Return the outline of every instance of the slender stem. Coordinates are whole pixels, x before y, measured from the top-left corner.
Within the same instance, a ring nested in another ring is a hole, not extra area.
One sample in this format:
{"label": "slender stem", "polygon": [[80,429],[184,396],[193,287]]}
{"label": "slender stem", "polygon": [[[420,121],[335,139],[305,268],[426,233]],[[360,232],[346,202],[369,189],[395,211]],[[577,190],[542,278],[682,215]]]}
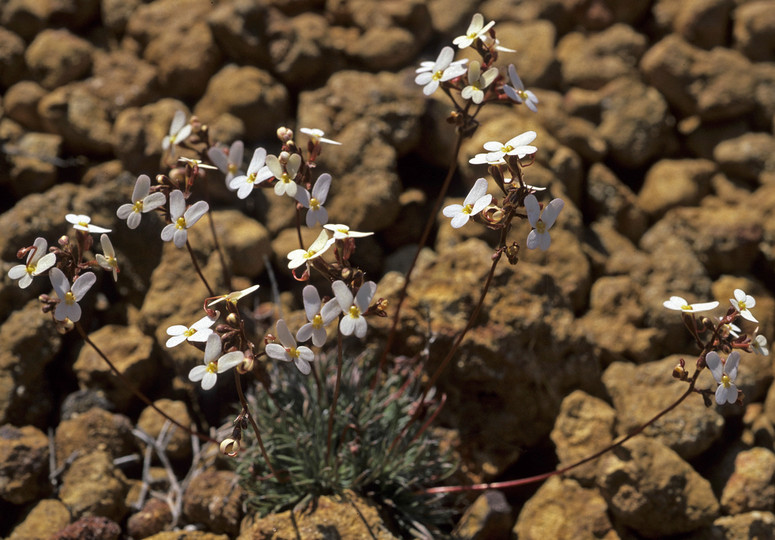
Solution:
{"label": "slender stem", "polygon": [[197,261],[194,253],[188,240],[186,240],[186,246],[190,255],[192,262],[196,272],[207,289],[211,298],[216,296],[203,274],[199,265]]}
{"label": "slender stem", "polygon": [[221,265],[225,287],[230,291],[232,290],[230,269],[226,262],[225,256],[217,236],[212,210],[208,208],[208,213],[210,228],[215,248],[218,254]]}
{"label": "slender stem", "polygon": [[193,430],[189,427],[184,425],[171,417],[157,406],[143,393],[122,373],[118,369],[102,350],[89,338],[80,323],[76,323],[75,326],[83,340],[93,348],[102,359],[107,363],[110,368],[119,378],[126,387],[144,403],[175,425],[190,434],[204,441],[218,444],[217,440]]}
{"label": "slender stem", "polygon": [[456,353],[466,334],[473,326],[478,316],[493,279],[497,265],[502,255],[502,251],[498,250],[494,255],[492,264],[476,306],[472,312],[464,328],[458,335],[453,345],[426,384],[422,394],[417,403],[416,411],[410,420],[404,427],[401,432],[394,440],[390,447],[390,452],[405,437],[408,430],[419,418],[424,409],[423,404],[430,390],[435,384],[442,373]]}
{"label": "slender stem", "polygon": [[342,336],[341,331],[338,331],[337,354],[337,371],[334,391],[328,422],[327,444],[325,460],[327,464],[331,454],[333,426],[335,414],[340,388],[342,368]]}
{"label": "slender stem", "polygon": [[414,255],[406,274],[404,282],[397,301],[391,326],[384,349],[380,358],[378,368],[371,382],[372,393],[376,387],[380,373],[383,371],[386,360],[395,338],[402,305],[407,295],[407,291],[411,280],[411,274],[415,267],[421,251],[425,246],[431,231],[436,221],[437,216],[457,167],[458,156],[464,137],[462,131],[458,131],[457,138],[449,168],[433,208],[429,215]]}
{"label": "slender stem", "polygon": [[652,418],[619,440],[600,450],[574,463],[559,469],[530,477],[507,481],[475,484],[467,486],[444,486],[431,488],[421,491],[422,494],[434,494],[473,491],[482,491],[490,489],[501,489],[515,487],[543,481],[551,477],[563,474],[589,462],[620,446],[642,432],[659,419],[675,408],[694,392],[695,383],[700,372],[698,368],[693,376],[687,389],[677,400]]}
{"label": "slender stem", "polygon": [[235,369],[234,371],[236,388],[241,405],[243,409],[247,414],[246,415],[256,436],[256,439],[263,457],[273,476],[275,476],[278,480],[282,480],[272,463],[267,452],[262,439],[259,428],[252,415],[250,412],[248,404],[241,387],[240,375]]}

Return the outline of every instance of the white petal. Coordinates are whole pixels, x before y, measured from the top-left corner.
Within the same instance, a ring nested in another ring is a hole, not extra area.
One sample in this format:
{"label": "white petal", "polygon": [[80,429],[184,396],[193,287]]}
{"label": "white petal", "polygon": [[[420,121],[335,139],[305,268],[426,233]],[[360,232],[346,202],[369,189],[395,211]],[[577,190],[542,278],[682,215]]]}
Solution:
{"label": "white petal", "polygon": [[541,219],[544,223],[546,227],[546,230],[549,230],[553,225],[560,212],[564,206],[564,200],[557,198],[551,201],[545,208],[541,216]]}
{"label": "white petal", "polygon": [[368,308],[371,301],[376,291],[377,287],[376,282],[370,281],[363,284],[358,291],[355,297],[354,302],[361,312],[365,312]]}
{"label": "white petal", "polygon": [[277,336],[284,347],[289,348],[296,348],[296,342],[293,336],[289,330],[286,323],[283,319],[279,319],[276,324],[276,328]]}
{"label": "white petal", "polygon": [[204,364],[206,365],[216,360],[222,351],[222,345],[221,340],[218,334],[214,333],[209,336],[208,337],[205,348],[204,360]]}
{"label": "white petal", "polygon": [[327,198],[327,195],[329,191],[332,180],[331,174],[324,173],[319,176],[312,189],[312,196],[318,200],[320,204],[324,204]]}
{"label": "white petal", "polygon": [[308,320],[311,321],[319,313],[321,305],[321,300],[318,292],[315,286],[311,285],[306,285],[302,291],[304,308]]}
{"label": "white petal", "polygon": [[136,212],[132,212],[127,218],[127,225],[130,229],[134,229],[138,227],[141,221],[141,214]]}
{"label": "white petal", "polygon": [[201,386],[203,390],[209,390],[214,387],[217,380],[217,374],[206,370],[201,381]]}
{"label": "white petal", "polygon": [[190,370],[188,377],[190,381],[195,382],[201,381],[207,371],[207,367],[203,365],[198,365],[200,366],[196,366]]}
{"label": "white petal", "polygon": [[137,178],[133,191],[132,198],[131,197],[132,202],[136,202],[141,200],[149,194],[151,181],[148,175],[142,174]]}
{"label": "white petal", "polygon": [[347,312],[353,304],[353,297],[352,293],[344,282],[338,280],[333,282],[331,286],[338,303],[343,312]]}
{"label": "white petal", "polygon": [[461,213],[456,215],[457,216],[452,217],[451,224],[452,227],[457,229],[462,227],[468,222],[470,215],[462,212]]}
{"label": "white petal", "polygon": [[705,361],[706,365],[709,369],[717,383],[720,383],[721,379],[723,375],[723,368],[720,356],[714,350],[706,354]]}
{"label": "white petal", "polygon": [[479,213],[491,203],[492,199],[492,195],[488,194],[478,199],[474,204],[471,215],[475,215]]}
{"label": "white petal", "polygon": [[186,210],[184,216],[186,223],[186,227],[189,228],[199,220],[204,214],[208,212],[209,206],[207,202],[203,201],[198,201]]}
{"label": "white petal", "polygon": [[442,213],[445,217],[452,218],[462,213],[463,206],[459,204],[447,205],[442,211]]}
{"label": "white petal", "polygon": [[270,343],[265,346],[265,351],[267,355],[271,358],[278,360],[288,361],[289,359],[285,349],[282,345],[275,343]]}
{"label": "white petal", "polygon": [[222,373],[239,365],[243,362],[244,358],[244,354],[240,351],[234,351],[227,353],[219,358],[217,364],[217,369],[218,373]]}
{"label": "white petal", "polygon": [[161,192],[156,192],[151,194],[150,194],[143,199],[143,208],[142,212],[145,213],[149,212],[165,204],[166,200],[166,196]]}
{"label": "white petal", "polygon": [[[181,334],[182,335],[174,335],[167,340],[165,344],[166,348],[171,348],[176,346],[186,341],[186,336]],[[168,331],[169,334],[169,328]]]}
{"label": "white petal", "polygon": [[172,136],[176,135],[183,127],[186,121],[186,116],[185,112],[181,110],[177,110],[174,115],[170,126],[169,135]]}
{"label": "white petal", "polygon": [[540,207],[538,202],[535,196],[530,194],[525,197],[524,203],[530,225],[534,228],[540,216]]}
{"label": "white petal", "polygon": [[730,353],[724,366],[724,370],[732,381],[736,380],[737,376],[740,358],[740,354],[737,350]]}
{"label": "white petal", "polygon": [[488,187],[488,181],[484,178],[478,178],[475,183],[466,197],[464,201],[464,205],[473,205],[475,202],[486,194]]}
{"label": "white petal", "polygon": [[173,222],[183,215],[185,211],[185,199],[183,193],[179,190],[173,190],[169,196],[169,200],[171,219]]}
{"label": "white petal", "polygon": [[187,237],[187,229],[173,229],[174,231],[172,237],[174,245],[178,248],[182,248],[186,245]]}

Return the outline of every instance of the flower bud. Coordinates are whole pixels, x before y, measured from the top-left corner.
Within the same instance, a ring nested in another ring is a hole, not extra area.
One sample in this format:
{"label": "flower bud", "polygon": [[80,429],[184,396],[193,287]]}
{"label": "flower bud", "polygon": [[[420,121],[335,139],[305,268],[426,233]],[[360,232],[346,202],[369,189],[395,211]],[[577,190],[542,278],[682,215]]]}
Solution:
{"label": "flower bud", "polygon": [[242,363],[237,366],[237,371],[241,374],[245,374],[252,371],[254,364],[254,358],[252,355],[248,356],[246,355],[243,359]]}
{"label": "flower bud", "polygon": [[293,138],[294,134],[292,130],[286,127],[282,126],[282,127],[278,128],[276,132],[278,138],[281,142],[285,143],[289,141]]}
{"label": "flower bud", "polygon": [[230,326],[234,327],[238,327],[239,325],[239,320],[238,316],[234,313],[230,313],[226,318],[226,321]]}
{"label": "flower bud", "polygon": [[68,236],[64,235],[59,238],[57,242],[60,246],[64,248],[65,247],[69,244],[70,240]]}
{"label": "flower bud", "polygon": [[286,151],[284,151],[279,154],[278,159],[283,165],[287,164],[291,154]]}
{"label": "flower bud", "polygon": [[221,442],[219,447],[221,452],[225,455],[229,457],[236,457],[239,451],[240,447],[240,442],[232,438],[227,438]]}

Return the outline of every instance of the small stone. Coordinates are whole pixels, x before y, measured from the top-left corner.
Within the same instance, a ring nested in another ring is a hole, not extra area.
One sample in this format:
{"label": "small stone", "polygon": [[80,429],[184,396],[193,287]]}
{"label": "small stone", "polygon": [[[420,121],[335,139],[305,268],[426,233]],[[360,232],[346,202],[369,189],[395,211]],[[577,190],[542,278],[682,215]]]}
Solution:
{"label": "small stone", "polygon": [[135,439],[131,431],[132,425],[127,417],[117,414],[113,414],[98,408],[93,408],[86,412],[63,421],[58,425],[55,433],[56,461],[58,467],[75,458],[87,457],[94,452],[108,452],[111,459],[128,455],[137,451]]}
{"label": "small stone", "polygon": [[94,348],[87,346],[82,348],[73,367],[81,388],[101,389],[110,401],[120,410],[125,410],[133,400],[139,399],[128,385],[127,381],[141,392],[145,391],[154,380],[159,362],[155,355],[154,340],[133,326],[106,325],[88,336],[92,341],[111,361],[124,378],[116,375],[108,364]]}
{"label": "small stone", "polygon": [[665,160],[657,161],[647,172],[644,183],[638,195],[638,205],[652,217],[661,217],[668,209],[679,206],[697,206],[706,195],[710,193],[711,188],[710,181],[717,169],[713,162],[705,160]]}
{"label": "small stone", "polygon": [[711,530],[712,538],[717,539],[730,539],[734,538],[747,539],[768,539],[775,538],[775,515],[771,512],[754,511],[737,515],[720,517],[714,521]]}
{"label": "small stone", "polygon": [[524,505],[512,532],[521,540],[573,540],[581,538],[599,538],[607,540],[620,540],[608,515],[606,502],[596,490],[584,488],[573,479],[555,476],[548,479]]}
{"label": "small stone", "polygon": [[[170,423],[167,427],[167,433],[174,429],[172,436],[168,436],[169,443],[163,448],[170,459],[180,460],[187,459],[191,454],[191,437],[189,433]],[[137,427],[156,440],[162,429],[169,421],[157,411],[150,407],[146,407],[141,414],[137,422]],[[193,422],[184,402],[165,399],[154,401],[154,405],[175,420],[185,426],[190,426]]]}
{"label": "small stone", "polygon": [[48,490],[49,486],[47,481],[49,452],[48,443],[48,438],[43,432],[32,426],[24,426],[19,428],[9,425],[3,425],[0,429],[0,498],[10,503],[19,505],[35,500],[41,494]]}
{"label": "small stone", "polygon": [[502,492],[495,490],[488,490],[477,498],[472,505],[467,508],[455,529],[454,537],[463,540],[495,540],[508,537],[514,522],[512,515],[512,509]]}
{"label": "small stone", "polygon": [[642,436],[637,436],[601,458],[597,485],[608,504],[610,512],[616,520],[646,537],[655,538],[690,532],[711,524],[719,514],[719,506],[708,481],[701,476],[674,452],[656,440]]}
{"label": "small stone", "polygon": [[63,29],[47,29],[37,35],[34,41],[30,44],[25,53],[25,60],[31,72],[37,81],[46,89],[53,89],[83,77],[90,71],[92,63],[93,46],[87,41],[82,39]]}
{"label": "small stone", "polygon": [[113,520],[99,516],[86,516],[65,527],[49,538],[52,540],[81,540],[85,539],[118,540],[121,536],[121,527]]}
{"label": "small stone", "polygon": [[172,513],[167,503],[155,498],[150,498],[139,512],[132,514],[129,518],[127,524],[127,532],[131,537],[138,538],[146,538],[162,531],[171,525],[172,519]]}
{"label": "small stone", "polygon": [[244,514],[242,504],[246,493],[239,485],[236,472],[208,470],[194,477],[189,484],[184,494],[183,509],[185,516],[191,521],[203,524],[208,530],[218,533],[224,532],[234,536],[240,531],[240,522]]}
{"label": "small stone", "polygon": [[754,62],[771,62],[775,53],[775,3],[771,0],[749,1],[736,6],[732,19],[734,22],[733,35],[736,48]]}
{"label": "small stone", "polygon": [[[580,390],[576,390],[563,399],[557,419],[550,435],[560,462],[557,468],[563,468],[589,456],[611,444],[613,440],[615,419],[615,411],[609,404]],[[582,485],[587,487],[593,485],[597,474],[598,459],[575,468],[564,474],[575,479]]]}
{"label": "small stone", "polygon": [[[640,426],[677,400],[686,390],[687,385],[672,378],[671,374],[680,357],[676,355],[638,366],[623,362],[613,362],[603,374],[603,381],[616,409],[618,434],[623,435]],[[707,409],[699,396],[692,394],[681,404],[680,412],[663,416],[643,431],[645,436],[657,439],[686,459],[694,458],[709,448],[720,437],[724,424],[723,418],[714,409]],[[712,377],[705,369],[697,384],[698,388],[709,388]]]}
{"label": "small stone", "polygon": [[248,516],[243,520],[237,540],[249,540],[257,538],[295,538],[300,537],[306,540],[327,540],[331,538],[368,538],[380,540],[396,540],[382,521],[379,510],[374,504],[370,503],[351,492],[346,492],[347,500],[342,501],[328,496],[318,498],[313,511],[300,513],[289,511],[268,515],[263,518]]}
{"label": "small stone", "polygon": [[7,116],[16,121],[29,130],[34,131],[41,131],[42,122],[38,113],[38,104],[42,98],[46,95],[46,90],[34,81],[25,80],[27,81],[21,81],[8,88],[3,98],[3,103]]}
{"label": "small stone", "polygon": [[753,510],[768,511],[775,511],[775,453],[765,448],[755,447],[749,450],[740,452],[735,459],[735,470],[725,486],[721,496],[722,509],[728,514],[739,514]]}
{"label": "small stone", "polygon": [[22,522],[15,527],[11,533],[9,540],[14,540],[49,539],[56,533],[69,524],[71,518],[70,513],[65,505],[57,499],[43,499],[35,504],[25,517]]}
{"label": "small stone", "polygon": [[0,25],[0,88],[7,88],[21,80],[25,71],[24,56],[25,44],[23,38]]}
{"label": "small stone", "polygon": [[62,483],[59,493],[59,498],[68,508],[75,518],[94,516],[106,517],[114,521],[120,521],[126,513],[127,509],[124,502],[124,496],[127,488],[125,476],[118,470],[114,468],[111,455],[104,451],[98,450],[77,458],[67,469],[62,478]]}
{"label": "small stone", "polygon": [[775,137],[765,133],[747,133],[738,137],[721,142],[714,148],[714,158],[725,173],[730,176],[744,180],[760,183],[767,181],[775,181]]}
{"label": "small stone", "polygon": [[14,193],[18,198],[35,193],[41,193],[54,185],[58,176],[57,164],[63,141],[61,136],[52,134],[31,132],[24,135],[15,147],[15,155],[12,155],[10,160],[12,164],[10,172],[11,184]]}

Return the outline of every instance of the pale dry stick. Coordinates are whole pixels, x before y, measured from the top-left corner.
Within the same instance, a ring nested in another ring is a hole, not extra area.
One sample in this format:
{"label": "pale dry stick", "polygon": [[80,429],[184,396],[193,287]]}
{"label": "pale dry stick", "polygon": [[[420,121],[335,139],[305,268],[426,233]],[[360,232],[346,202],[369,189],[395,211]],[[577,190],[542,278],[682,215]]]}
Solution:
{"label": "pale dry stick", "polygon": [[186,246],[193,264],[194,268],[200,279],[208,290],[208,293],[211,298],[217,297],[216,296],[203,274],[194,254],[193,250],[188,240],[186,240]]}
{"label": "pale dry stick", "polygon": [[84,341],[94,349],[97,353],[108,365],[115,375],[117,375],[124,385],[145,404],[153,409],[162,416],[176,426],[206,442],[210,442],[218,445],[218,441],[206,435],[200,433],[185,426],[171,417],[157,406],[144,394],[122,373],[117,368],[107,356],[88,336],[80,323],[75,323],[76,328]]}
{"label": "pale dry stick", "polygon": [[[183,489],[179,483],[166,453],[166,446],[169,441],[163,429],[159,436],[159,440],[163,442],[164,446],[162,446],[154,439],[141,430],[136,428],[131,432],[148,445],[152,447],[164,467],[170,482],[170,489],[163,498],[168,505],[171,511],[173,520],[172,523],[173,528],[182,514]],[[172,491],[172,496],[169,495]]]}

